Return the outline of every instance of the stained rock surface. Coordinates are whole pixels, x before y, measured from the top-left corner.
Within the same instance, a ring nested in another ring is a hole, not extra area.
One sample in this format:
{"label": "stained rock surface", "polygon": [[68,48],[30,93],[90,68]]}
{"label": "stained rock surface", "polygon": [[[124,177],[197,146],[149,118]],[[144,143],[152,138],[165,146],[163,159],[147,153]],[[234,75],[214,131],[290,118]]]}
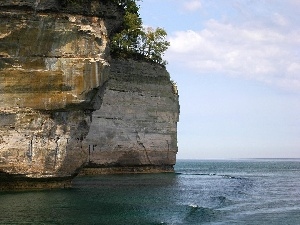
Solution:
{"label": "stained rock surface", "polygon": [[0,0],[0,189],[30,189],[70,187],[72,178],[82,170],[81,174],[94,174],[124,172],[151,172],[172,171],[176,160],[177,146],[177,126],[179,111],[177,87],[170,81],[170,76],[164,67],[147,62],[115,59],[111,60],[108,48],[110,37],[122,24],[124,13],[118,6],[107,0],[85,0],[79,5],[67,0]]}
{"label": "stained rock surface", "polygon": [[86,1],[84,7],[69,5],[65,1],[1,0],[0,5],[0,181],[23,180],[36,178],[50,180],[69,179],[76,175],[87,159],[87,151],[83,147],[82,143],[89,131],[92,110],[96,110],[94,102],[100,87],[106,79],[109,65],[107,59],[109,50],[107,48],[110,32],[121,24],[122,14],[115,6],[104,1]]}

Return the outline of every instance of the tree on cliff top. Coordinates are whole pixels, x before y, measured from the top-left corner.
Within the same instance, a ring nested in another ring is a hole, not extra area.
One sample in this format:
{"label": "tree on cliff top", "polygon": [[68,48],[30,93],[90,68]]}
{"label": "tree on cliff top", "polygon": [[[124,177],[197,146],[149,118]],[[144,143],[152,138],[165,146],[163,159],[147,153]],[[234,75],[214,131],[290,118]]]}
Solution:
{"label": "tree on cliff top", "polygon": [[114,0],[117,4],[123,7],[125,11],[124,20],[122,30],[113,37],[111,41],[111,52],[113,56],[126,58],[131,57],[138,59],[144,59],[158,63],[162,65],[166,65],[166,61],[162,59],[163,54],[168,48],[170,44],[166,39],[167,34],[165,30],[161,28],[154,29],[152,28],[143,28],[142,24],[142,20],[139,14],[139,8],[136,2],[141,0]]}
{"label": "tree on cliff top", "polygon": [[138,47],[137,51],[147,59],[166,66],[167,62],[166,61],[162,59],[162,57],[164,53],[168,48],[170,44],[169,42],[165,40],[167,34],[165,30],[161,28],[158,28],[154,29],[150,27],[142,29],[142,33],[139,37]]}
{"label": "tree on cliff top", "polygon": [[139,8],[136,2],[141,1],[143,0],[113,0],[114,2],[123,7],[126,11],[134,13],[138,13]]}
{"label": "tree on cliff top", "polygon": [[124,22],[123,20],[122,30],[114,36],[111,42],[112,43],[111,47],[113,52],[124,51],[129,52],[136,48],[137,46],[139,34],[140,36],[142,32],[142,21],[138,13],[138,7],[134,7],[132,6],[130,7],[125,9]]}

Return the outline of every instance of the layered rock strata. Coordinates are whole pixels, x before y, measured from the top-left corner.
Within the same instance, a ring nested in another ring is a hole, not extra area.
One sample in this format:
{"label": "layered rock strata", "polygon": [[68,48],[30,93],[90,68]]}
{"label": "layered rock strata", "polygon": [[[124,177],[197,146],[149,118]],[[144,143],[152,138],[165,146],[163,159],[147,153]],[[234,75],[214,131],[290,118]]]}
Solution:
{"label": "layered rock strata", "polygon": [[178,93],[165,68],[159,65],[146,62],[130,60],[110,60],[108,44],[111,36],[122,24],[123,12],[118,5],[106,0],[0,0],[0,190],[13,189],[32,189],[70,187],[72,178],[81,171],[85,174],[146,172],[164,172],[173,171],[177,150],[177,124],[179,112]]}
{"label": "layered rock strata", "polygon": [[164,67],[155,64],[130,60],[113,60],[111,63],[109,79],[105,84],[104,91],[101,96],[101,108],[93,113],[91,127],[86,140],[89,151],[88,164],[82,173],[86,174],[146,172],[164,172],[173,171],[173,166],[176,160],[177,146],[177,125],[179,113],[178,95],[176,87],[170,80],[170,76]]}
{"label": "layered rock strata", "polygon": [[[115,6],[107,1],[85,1],[82,7],[68,3],[69,1],[43,0],[1,0],[0,5],[0,181],[3,186],[15,187],[8,182],[13,181],[16,188],[22,188],[26,186],[29,180],[38,179],[50,182],[48,187],[68,186],[69,180],[76,175],[87,159],[87,151],[83,146],[83,141],[88,133],[91,121],[91,112],[100,106],[94,103],[100,87],[106,79],[109,65],[107,61],[108,53],[107,45],[110,32],[122,23],[122,13]],[[37,188],[45,186],[43,183],[31,186]]]}

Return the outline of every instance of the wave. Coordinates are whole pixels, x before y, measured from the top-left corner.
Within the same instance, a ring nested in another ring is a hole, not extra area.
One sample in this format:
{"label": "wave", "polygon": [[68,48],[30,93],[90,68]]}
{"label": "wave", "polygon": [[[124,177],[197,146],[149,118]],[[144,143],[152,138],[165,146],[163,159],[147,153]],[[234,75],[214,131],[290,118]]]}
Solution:
{"label": "wave", "polygon": [[234,202],[226,197],[221,195],[222,196],[211,197],[212,202],[214,202],[216,206],[216,208],[221,208],[232,205],[233,203],[234,205]]}
{"label": "wave", "polygon": [[185,223],[183,224],[198,224],[216,221],[220,216],[222,213],[218,210],[210,208],[200,206],[196,204],[189,204],[187,207],[187,212],[183,222]]}
{"label": "wave", "polygon": [[230,175],[226,175],[213,173],[176,173],[176,175],[194,176],[215,176],[224,178],[229,179],[247,179],[243,177],[238,177]]}

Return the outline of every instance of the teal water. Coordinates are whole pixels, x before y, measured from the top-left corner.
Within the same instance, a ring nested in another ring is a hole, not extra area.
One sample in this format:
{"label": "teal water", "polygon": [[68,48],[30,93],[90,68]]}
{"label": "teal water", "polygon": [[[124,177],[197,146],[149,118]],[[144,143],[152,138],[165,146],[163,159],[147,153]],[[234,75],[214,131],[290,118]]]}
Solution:
{"label": "teal water", "polygon": [[79,177],[74,180],[74,188],[62,190],[23,192],[0,192],[0,224],[105,224],[121,225],[134,224],[167,224],[171,225],[218,224],[300,224],[300,160],[233,160],[231,161],[178,161],[175,174],[116,175],[108,175],[96,177]]}

